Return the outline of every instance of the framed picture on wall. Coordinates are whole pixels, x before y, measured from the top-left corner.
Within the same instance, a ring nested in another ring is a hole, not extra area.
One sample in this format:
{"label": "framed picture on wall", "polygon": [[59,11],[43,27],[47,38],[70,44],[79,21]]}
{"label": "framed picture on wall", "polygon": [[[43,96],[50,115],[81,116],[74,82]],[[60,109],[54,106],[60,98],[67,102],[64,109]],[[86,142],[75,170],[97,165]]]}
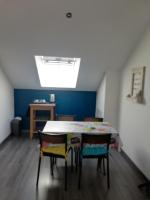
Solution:
{"label": "framed picture on wall", "polygon": [[144,87],[145,75],[145,71],[146,67],[139,67],[137,68],[133,68],[131,74],[131,90],[130,94],[129,94],[126,96],[135,102],[140,103],[144,103]]}

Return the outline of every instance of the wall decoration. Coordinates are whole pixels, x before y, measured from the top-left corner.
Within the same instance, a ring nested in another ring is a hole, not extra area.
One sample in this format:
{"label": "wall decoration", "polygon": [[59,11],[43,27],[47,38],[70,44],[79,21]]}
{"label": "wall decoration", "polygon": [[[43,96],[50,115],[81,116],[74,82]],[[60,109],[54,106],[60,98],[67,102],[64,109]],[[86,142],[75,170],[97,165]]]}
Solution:
{"label": "wall decoration", "polygon": [[144,103],[144,88],[145,72],[145,67],[140,67],[132,69],[131,78],[131,91],[127,96],[127,98],[132,100],[134,102],[140,103]]}

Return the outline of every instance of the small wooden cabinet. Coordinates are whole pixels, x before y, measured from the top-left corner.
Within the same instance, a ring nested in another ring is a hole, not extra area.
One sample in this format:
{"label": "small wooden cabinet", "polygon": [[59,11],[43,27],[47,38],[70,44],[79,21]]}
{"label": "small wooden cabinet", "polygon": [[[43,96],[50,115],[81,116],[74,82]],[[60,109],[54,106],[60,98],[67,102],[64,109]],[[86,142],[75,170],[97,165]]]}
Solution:
{"label": "small wooden cabinet", "polygon": [[[33,134],[37,132],[37,123],[42,122],[40,123],[45,122],[46,124],[46,121],[51,120],[55,120],[55,106],[57,105],[53,104],[32,104],[28,105],[30,106],[30,139],[32,139],[33,135]],[[44,116],[37,117],[37,111],[48,111],[50,112],[48,117],[46,118],[44,118]]]}

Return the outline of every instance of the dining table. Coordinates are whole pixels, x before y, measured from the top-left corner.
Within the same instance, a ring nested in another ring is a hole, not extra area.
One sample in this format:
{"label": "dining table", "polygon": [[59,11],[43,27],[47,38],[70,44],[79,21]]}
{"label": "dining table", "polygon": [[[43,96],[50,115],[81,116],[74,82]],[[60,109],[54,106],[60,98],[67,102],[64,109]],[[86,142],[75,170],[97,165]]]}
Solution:
{"label": "dining table", "polygon": [[42,134],[59,134],[63,133],[68,134],[72,133],[74,137],[81,137],[82,132],[83,133],[92,134],[90,133],[97,134],[105,134],[110,133],[112,136],[112,141],[113,141],[111,146],[119,151],[120,151],[122,144],[121,140],[120,139],[118,131],[114,128],[113,128],[111,124],[107,122],[100,122],[74,121],[47,121],[42,132],[44,133]]}

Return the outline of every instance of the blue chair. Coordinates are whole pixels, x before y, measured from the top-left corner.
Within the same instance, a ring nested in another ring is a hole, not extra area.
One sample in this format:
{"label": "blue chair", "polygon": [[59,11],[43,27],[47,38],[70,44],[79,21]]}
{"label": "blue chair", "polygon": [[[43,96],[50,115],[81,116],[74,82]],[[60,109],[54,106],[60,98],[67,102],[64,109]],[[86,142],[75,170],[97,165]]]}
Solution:
{"label": "blue chair", "polygon": [[102,135],[94,134],[82,134],[81,141],[81,146],[79,160],[79,171],[78,188],[80,189],[81,182],[82,166],[82,160],[85,158],[97,158],[99,159],[106,158],[107,162],[107,187],[110,188],[109,171],[109,147],[111,140],[111,134],[107,133],[109,134],[100,134]]}

